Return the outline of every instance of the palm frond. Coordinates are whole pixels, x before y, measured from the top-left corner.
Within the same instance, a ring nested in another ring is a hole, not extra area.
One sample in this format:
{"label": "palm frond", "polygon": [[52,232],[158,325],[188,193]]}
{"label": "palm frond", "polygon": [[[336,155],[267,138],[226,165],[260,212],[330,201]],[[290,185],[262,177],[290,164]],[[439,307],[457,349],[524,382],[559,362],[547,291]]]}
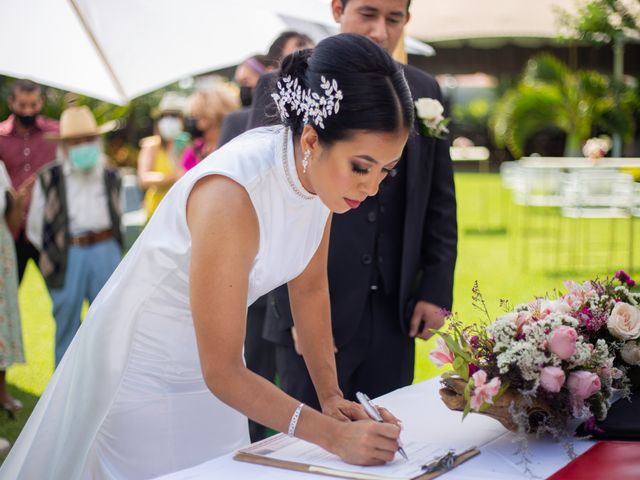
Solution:
{"label": "palm frond", "polygon": [[532,135],[548,127],[556,127],[566,131],[568,126],[568,120],[560,107],[562,103],[562,94],[557,86],[541,85],[521,85],[516,89],[509,91],[497,104],[491,123],[493,133],[496,144],[502,147],[506,146],[517,159],[522,156],[526,142]]}
{"label": "palm frond", "polygon": [[528,61],[523,72],[522,82],[528,84],[532,84],[540,82],[550,84],[555,84],[560,86],[565,83],[571,72],[562,62],[555,57],[549,54],[541,54],[535,56]]}

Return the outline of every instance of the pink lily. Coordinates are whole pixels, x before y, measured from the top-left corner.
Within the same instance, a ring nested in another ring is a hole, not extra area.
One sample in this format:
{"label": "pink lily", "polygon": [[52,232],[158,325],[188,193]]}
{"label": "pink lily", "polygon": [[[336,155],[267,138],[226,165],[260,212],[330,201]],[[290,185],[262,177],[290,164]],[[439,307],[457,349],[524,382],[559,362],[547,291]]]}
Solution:
{"label": "pink lily", "polygon": [[441,367],[447,364],[454,362],[455,358],[454,354],[450,351],[446,343],[442,338],[438,337],[436,340],[437,345],[435,349],[430,352],[429,356],[432,361],[437,365],[435,366]]}
{"label": "pink lily", "polygon": [[487,383],[487,375],[484,370],[480,370],[473,374],[474,388],[470,401],[470,405],[473,410],[478,411],[484,403],[493,403],[493,399],[499,392],[501,385],[501,381],[498,377],[494,377],[491,381]]}

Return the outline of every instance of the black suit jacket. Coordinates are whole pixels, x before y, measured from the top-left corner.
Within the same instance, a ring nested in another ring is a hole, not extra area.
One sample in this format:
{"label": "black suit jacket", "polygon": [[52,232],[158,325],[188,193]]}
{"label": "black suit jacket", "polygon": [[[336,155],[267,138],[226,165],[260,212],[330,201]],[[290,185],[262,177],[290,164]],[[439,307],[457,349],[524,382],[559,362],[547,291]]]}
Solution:
{"label": "black suit jacket", "polygon": [[[454,271],[457,254],[457,231],[456,206],[452,164],[449,153],[449,141],[420,135],[416,117],[416,129],[410,135],[401,161],[406,162],[404,222],[398,301],[394,307],[398,318],[390,320],[400,322],[403,331],[407,332],[415,303],[420,300],[428,301],[447,309],[451,309]],[[362,259],[367,247],[363,241],[363,223],[353,221],[354,211],[333,216],[329,251],[328,270],[334,340],[338,348],[353,337],[370,293],[370,277],[362,274]],[[279,288],[272,297],[264,334],[267,339],[283,344],[292,344],[289,329],[292,324],[286,288]],[[276,73],[262,75],[257,87],[249,123],[249,128],[275,122],[279,119],[270,96],[275,85]],[[424,97],[434,98],[443,103],[439,86],[433,77],[411,66],[404,66],[404,72],[414,100]],[[376,199],[368,198],[359,208],[364,209]]]}
{"label": "black suit jacket", "polygon": [[245,132],[248,128],[248,122],[250,117],[251,109],[249,106],[232,112],[225,116],[221,128],[217,146],[218,148],[229,142],[229,141]]}

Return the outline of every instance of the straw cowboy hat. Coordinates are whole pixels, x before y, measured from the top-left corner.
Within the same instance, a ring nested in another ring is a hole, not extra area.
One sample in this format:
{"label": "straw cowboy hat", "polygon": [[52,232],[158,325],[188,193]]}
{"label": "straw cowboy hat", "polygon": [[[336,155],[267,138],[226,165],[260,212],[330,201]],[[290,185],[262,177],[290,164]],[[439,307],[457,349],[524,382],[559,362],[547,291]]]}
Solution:
{"label": "straw cowboy hat", "polygon": [[164,94],[159,104],[151,114],[152,118],[156,119],[166,114],[173,114],[184,115],[187,104],[187,99],[176,92],[170,92]]}
{"label": "straw cowboy hat", "polygon": [[86,106],[72,106],[62,112],[60,119],[60,125],[59,134],[50,134],[46,136],[49,140],[61,140],[82,138],[89,137],[95,137],[115,129],[117,124],[115,121],[108,122],[98,127],[94,116],[90,109]]}

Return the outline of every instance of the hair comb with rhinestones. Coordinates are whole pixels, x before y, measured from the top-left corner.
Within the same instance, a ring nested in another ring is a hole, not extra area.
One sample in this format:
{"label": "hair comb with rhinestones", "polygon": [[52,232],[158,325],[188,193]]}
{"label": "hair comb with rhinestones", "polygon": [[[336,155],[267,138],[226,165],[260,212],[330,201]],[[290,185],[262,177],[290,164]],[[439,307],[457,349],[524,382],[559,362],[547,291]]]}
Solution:
{"label": "hair comb with rhinestones", "polygon": [[338,113],[343,95],[335,79],[329,80],[322,76],[320,86],[325,92],[321,95],[309,89],[303,89],[297,78],[293,79],[288,75],[277,82],[278,92],[272,94],[272,98],[275,100],[278,110],[283,121],[290,117],[290,112],[295,112],[297,116],[303,113],[303,123],[308,124],[310,120],[317,126],[324,129],[324,120],[330,116]]}

